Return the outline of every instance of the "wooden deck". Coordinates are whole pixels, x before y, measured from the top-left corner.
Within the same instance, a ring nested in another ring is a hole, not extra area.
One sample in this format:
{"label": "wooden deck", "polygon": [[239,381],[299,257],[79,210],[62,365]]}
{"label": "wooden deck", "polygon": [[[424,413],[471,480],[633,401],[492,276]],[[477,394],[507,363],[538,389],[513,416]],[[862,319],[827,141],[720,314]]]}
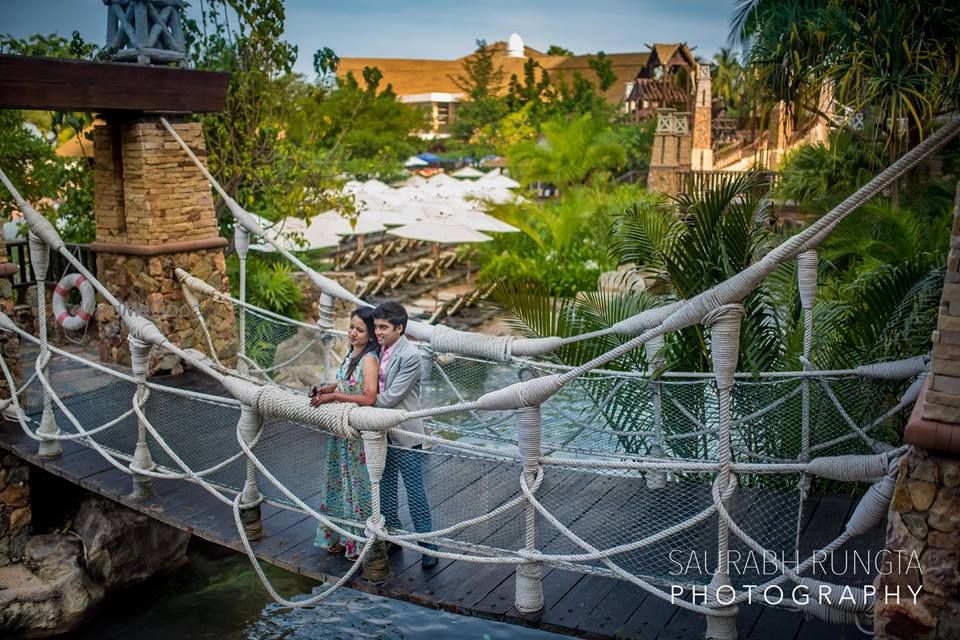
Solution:
{"label": "wooden deck", "polygon": [[[513,567],[442,561],[431,571],[421,569],[418,554],[406,550],[391,558],[392,578],[376,586],[356,578],[350,588],[461,614],[475,615],[577,636],[595,638],[622,637],[674,639],[701,637],[706,627],[703,617],[680,609],[623,581],[547,568],[544,572],[545,609],[535,615],[522,614],[514,608],[514,574]],[[36,456],[36,443],[25,436],[15,423],[0,425],[0,447],[57,476],[206,540],[242,552],[231,511],[202,488],[187,482],[171,480],[155,481],[156,496],[140,500],[130,498],[131,478],[106,462],[99,454],[77,443],[65,442],[63,456],[49,460]],[[580,532],[598,530],[613,518],[631,517],[643,521],[644,489],[611,476],[568,472],[553,469],[538,495],[553,501],[551,509],[564,523],[581,523]],[[316,523],[299,513],[264,504],[262,516],[266,537],[253,546],[261,560],[320,581],[333,582],[346,571],[350,563],[313,546]],[[742,606],[737,620],[741,638],[815,639],[820,640],[863,637],[856,628],[841,627],[803,618],[801,614],[757,605]],[[839,534],[856,500],[848,496],[813,496],[806,505],[801,538],[801,551],[817,548]],[[464,470],[444,490],[444,499],[430,506],[442,512],[444,505],[475,499],[477,483],[485,482],[485,490],[502,500],[517,489],[509,479],[495,482]],[[572,552],[572,545],[551,529],[543,531],[538,546],[550,552]],[[860,549],[879,549],[884,531],[880,528],[857,543]],[[748,510],[761,503],[756,494],[744,493],[737,508]],[[195,387],[200,381],[188,375],[160,381]],[[782,515],[773,512],[768,528],[796,506],[786,506]],[[91,386],[90,379],[77,377],[78,390]],[[83,398],[82,390],[67,400],[68,405]],[[497,532],[493,526],[479,535],[494,536]],[[451,462],[437,455],[437,467]],[[58,389],[65,378],[60,374],[53,385]],[[705,529],[705,545],[710,545],[710,531]]]}

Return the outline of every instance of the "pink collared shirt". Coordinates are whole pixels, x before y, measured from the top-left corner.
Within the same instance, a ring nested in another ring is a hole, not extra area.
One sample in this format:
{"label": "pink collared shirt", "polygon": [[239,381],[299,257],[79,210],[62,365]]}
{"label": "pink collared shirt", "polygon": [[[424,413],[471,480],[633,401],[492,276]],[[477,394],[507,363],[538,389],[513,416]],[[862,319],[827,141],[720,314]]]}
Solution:
{"label": "pink collared shirt", "polygon": [[389,347],[381,349],[380,360],[380,367],[378,376],[379,388],[379,392],[382,393],[385,391],[386,381],[386,375],[387,365],[391,356],[399,341]]}

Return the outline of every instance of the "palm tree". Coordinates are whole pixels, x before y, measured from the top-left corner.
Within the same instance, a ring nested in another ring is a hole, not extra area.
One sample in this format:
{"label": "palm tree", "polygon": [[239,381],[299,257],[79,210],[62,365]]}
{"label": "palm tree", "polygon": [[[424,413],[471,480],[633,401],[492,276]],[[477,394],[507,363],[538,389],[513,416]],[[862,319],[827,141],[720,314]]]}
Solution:
{"label": "palm tree", "polygon": [[624,148],[617,140],[607,121],[588,112],[571,119],[559,116],[544,123],[540,140],[520,142],[508,151],[509,164],[516,172],[519,179],[525,184],[544,183],[562,189],[602,179],[611,172],[624,166],[627,160]]}
{"label": "palm tree", "polygon": [[[500,287],[494,297],[528,334],[547,335],[550,330],[567,329],[575,333],[603,327],[609,318],[622,319],[621,314],[678,299],[687,299],[719,283],[748,266],[764,252],[771,234],[770,216],[766,201],[756,195],[763,179],[754,174],[732,178],[701,196],[681,196],[668,204],[653,198],[639,201],[615,217],[610,232],[614,262],[624,265],[642,265],[642,275],[652,282],[646,291],[576,297],[568,302],[548,301],[542,294],[534,306],[543,313],[530,313],[535,293],[526,288],[508,284]],[[744,301],[748,311],[743,330],[750,339],[742,341],[741,364],[753,370],[766,370],[780,354],[776,315],[769,303],[769,295],[760,288]],[[668,338],[667,367],[691,371],[708,371],[710,366],[709,342],[702,327],[693,327]],[[592,342],[560,354],[568,362],[591,357],[608,349],[609,343]],[[565,316],[563,322],[551,319],[550,308]],[[635,367],[637,360],[628,358],[616,366]]]}
{"label": "palm tree", "polygon": [[880,145],[849,130],[840,130],[830,136],[829,142],[804,145],[790,152],[783,160],[780,169],[782,180],[777,192],[780,197],[798,202],[804,209],[820,214],[824,213],[841,201],[844,197],[864,184],[883,167]]}
{"label": "palm tree", "polygon": [[738,60],[730,48],[723,48],[713,57],[713,69],[712,88],[714,95],[724,98],[728,108],[737,108],[740,104],[740,93],[742,89],[743,69]]}
{"label": "palm tree", "polygon": [[[760,257],[767,246],[772,227],[768,201],[756,196],[763,180],[758,174],[733,177],[722,182],[714,189],[697,196],[681,195],[669,207],[632,207],[617,219],[614,229],[613,252],[621,263],[643,265],[658,283],[657,287],[667,299],[688,299],[738,273]],[[762,285],[743,301],[747,311],[743,324],[744,338],[741,342],[741,366],[755,371],[768,369],[779,357],[781,350],[777,317],[770,305],[768,294]],[[669,340],[668,366],[695,371],[709,371],[710,353],[704,328],[697,326],[684,331]]]}
{"label": "palm tree", "polygon": [[[757,176],[745,176],[728,181],[701,195],[680,197],[671,203],[640,202],[616,217],[611,229],[614,259],[624,265],[635,265],[650,283],[645,290],[583,292],[572,298],[545,295],[536,288],[508,281],[495,291],[494,298],[505,310],[508,320],[527,336],[570,336],[606,328],[637,313],[679,299],[687,299],[738,273],[763,255],[775,238],[764,199],[756,197]],[[820,283],[814,314],[814,363],[821,368],[846,368],[869,362],[915,355],[928,351],[944,272],[946,214],[930,226],[904,221],[910,214],[883,202],[873,204],[840,225],[821,249]],[[741,327],[739,369],[758,371],[801,368],[803,326],[794,263],[784,264],[742,301],[746,310]],[[588,377],[581,381],[611,428],[624,432],[618,436],[618,445],[627,452],[647,453],[654,444],[647,435],[629,436],[630,430],[649,430],[650,386],[640,382]],[[664,370],[710,371],[710,333],[696,325],[666,337]],[[793,414],[787,413],[765,417],[764,428],[740,443],[749,450],[776,457],[797,456],[800,444]],[[557,360],[570,365],[580,364],[622,343],[626,338],[608,335],[566,346],[554,353]],[[665,405],[663,425],[678,433],[690,428],[689,415],[703,422],[708,413],[707,394],[691,393],[681,401],[686,416],[672,413],[680,409]],[[848,413],[862,418],[874,415],[880,397],[897,392],[895,384],[878,383],[845,402]],[[738,415],[747,415],[777,399],[781,387],[761,385],[735,394]],[[645,351],[636,349],[608,365],[612,369],[639,371],[649,368]],[[703,455],[708,443],[699,437],[672,441],[671,452],[685,456]],[[897,424],[890,423],[885,437],[899,439]]]}
{"label": "palm tree", "polygon": [[[891,162],[908,143],[922,136],[938,115],[960,106],[960,44],[955,36],[960,29],[960,7],[954,2],[930,2],[894,0],[852,0],[846,3],[823,0],[742,0],[737,4],[730,38],[746,48],[749,66],[769,100],[783,100],[795,115],[800,108],[815,114],[823,85],[833,84],[838,102],[868,115],[878,139],[884,140]],[[898,186],[893,186],[894,204],[898,204]]]}

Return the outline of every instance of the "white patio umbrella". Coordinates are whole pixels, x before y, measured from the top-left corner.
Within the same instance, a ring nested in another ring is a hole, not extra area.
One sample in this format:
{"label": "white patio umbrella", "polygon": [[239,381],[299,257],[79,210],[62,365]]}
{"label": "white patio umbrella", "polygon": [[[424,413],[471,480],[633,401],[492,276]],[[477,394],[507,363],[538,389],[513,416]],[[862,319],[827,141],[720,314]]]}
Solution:
{"label": "white patio umbrella", "polygon": [[[358,216],[352,225],[348,219],[342,216],[335,210],[330,210],[312,217],[309,222],[308,231],[312,228],[316,229],[318,233],[334,234],[340,236],[357,236],[357,249],[362,250],[364,242],[364,235],[383,231],[386,227],[378,221]],[[336,261],[339,262],[339,254]]]}
{"label": "white patio umbrella", "polygon": [[328,232],[316,226],[312,227],[308,227],[304,230],[300,232],[307,245],[306,249],[332,248],[338,247],[343,238],[339,236]]}
{"label": "white patio umbrella", "polygon": [[418,188],[418,190],[426,199],[440,199],[453,200],[462,199],[467,193],[466,185],[458,183],[452,184],[428,184]]}
{"label": "white patio umbrella", "polygon": [[[289,251],[303,251],[324,248],[330,248],[338,246],[342,238],[318,227],[310,228],[302,218],[288,217],[274,223],[259,216],[254,216],[265,229],[268,237],[279,243],[283,248]],[[251,249],[266,253],[276,252],[273,246],[261,240],[261,241],[251,245]]]}
{"label": "white patio umbrella", "polygon": [[415,168],[429,166],[429,163],[421,159],[416,156],[410,156],[404,163],[404,168]]}
{"label": "white patio umbrella", "polygon": [[347,194],[356,195],[363,192],[364,188],[364,183],[356,180],[350,180],[345,182],[341,188],[341,192]]}
{"label": "white patio umbrella", "polygon": [[[400,226],[416,222],[423,217],[422,210],[410,203],[400,201],[391,206],[387,205],[362,209],[359,215],[360,220],[376,223],[386,226]],[[377,260],[377,277],[382,277],[384,269],[384,255],[381,247]],[[382,231],[381,232],[381,244],[384,240]]]}
{"label": "white patio umbrella", "polygon": [[374,179],[369,179],[363,183],[363,192],[376,195],[381,194],[387,194],[392,190],[390,186],[380,180]]}
{"label": "white patio umbrella", "polygon": [[486,174],[470,166],[464,166],[451,174],[452,177],[463,179],[470,179],[481,178]]}
{"label": "white patio umbrella", "polygon": [[[300,218],[288,217],[278,221],[269,220],[256,214],[251,214],[259,226],[265,230],[266,237],[278,242],[288,250],[297,250],[298,246],[288,236],[292,231],[306,229],[306,223]],[[250,245],[252,249],[263,252],[274,252],[274,248],[262,238],[251,236],[254,244]]]}
{"label": "white patio umbrella", "polygon": [[385,199],[387,206],[397,207],[410,202],[424,199],[426,197],[424,192],[418,187],[411,185],[407,185],[401,187],[392,189],[390,193],[385,195]]}
{"label": "white patio umbrella", "polygon": [[461,213],[454,214],[455,218],[475,230],[483,232],[508,233],[519,232],[519,229],[511,225],[485,213],[474,210],[465,210]]}
{"label": "white patio umbrella", "polygon": [[351,235],[361,236],[382,231],[386,228],[379,221],[361,216],[357,217],[354,224],[334,210],[330,210],[312,217],[307,228],[316,227],[330,234],[346,236]]}
{"label": "white patio umbrella", "polygon": [[503,204],[520,201],[520,197],[503,187],[496,187],[492,188],[485,188],[473,193],[474,197],[489,201],[495,204]]}
{"label": "white patio umbrella", "polygon": [[452,185],[456,186],[459,185],[459,181],[444,173],[438,173],[438,174],[430,178],[427,182],[432,185]]}
{"label": "white patio umbrella", "polygon": [[434,295],[435,309],[438,303],[439,283],[439,262],[440,244],[460,244],[491,241],[491,237],[473,229],[457,220],[455,216],[439,212],[435,212],[427,215],[421,220],[412,224],[389,230],[389,234],[404,238],[427,241],[433,243],[435,282]]}
{"label": "white patio umbrella", "polygon": [[511,189],[519,187],[520,183],[513,179],[502,174],[486,174],[481,180],[485,186],[490,185]]}

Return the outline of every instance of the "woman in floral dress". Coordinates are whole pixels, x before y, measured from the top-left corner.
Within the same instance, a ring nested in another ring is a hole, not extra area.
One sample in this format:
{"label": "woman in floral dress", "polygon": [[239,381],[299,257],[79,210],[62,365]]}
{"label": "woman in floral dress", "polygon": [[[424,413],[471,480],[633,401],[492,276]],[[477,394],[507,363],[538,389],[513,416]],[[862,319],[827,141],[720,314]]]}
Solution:
{"label": "woman in floral dress", "polygon": [[[374,331],[373,312],[372,308],[358,308],[352,312],[347,337],[351,348],[345,357],[336,377],[336,383],[313,389],[311,403],[316,406],[330,402],[348,402],[370,407],[377,401],[379,366],[379,346]],[[320,511],[333,517],[365,522],[370,514],[370,480],[366,468],[362,441],[329,436],[327,440],[325,470],[320,498]],[[355,560],[359,552],[355,541],[320,524],[314,545],[333,553],[345,553],[346,559]],[[355,527],[343,527],[360,535],[363,531]]]}

